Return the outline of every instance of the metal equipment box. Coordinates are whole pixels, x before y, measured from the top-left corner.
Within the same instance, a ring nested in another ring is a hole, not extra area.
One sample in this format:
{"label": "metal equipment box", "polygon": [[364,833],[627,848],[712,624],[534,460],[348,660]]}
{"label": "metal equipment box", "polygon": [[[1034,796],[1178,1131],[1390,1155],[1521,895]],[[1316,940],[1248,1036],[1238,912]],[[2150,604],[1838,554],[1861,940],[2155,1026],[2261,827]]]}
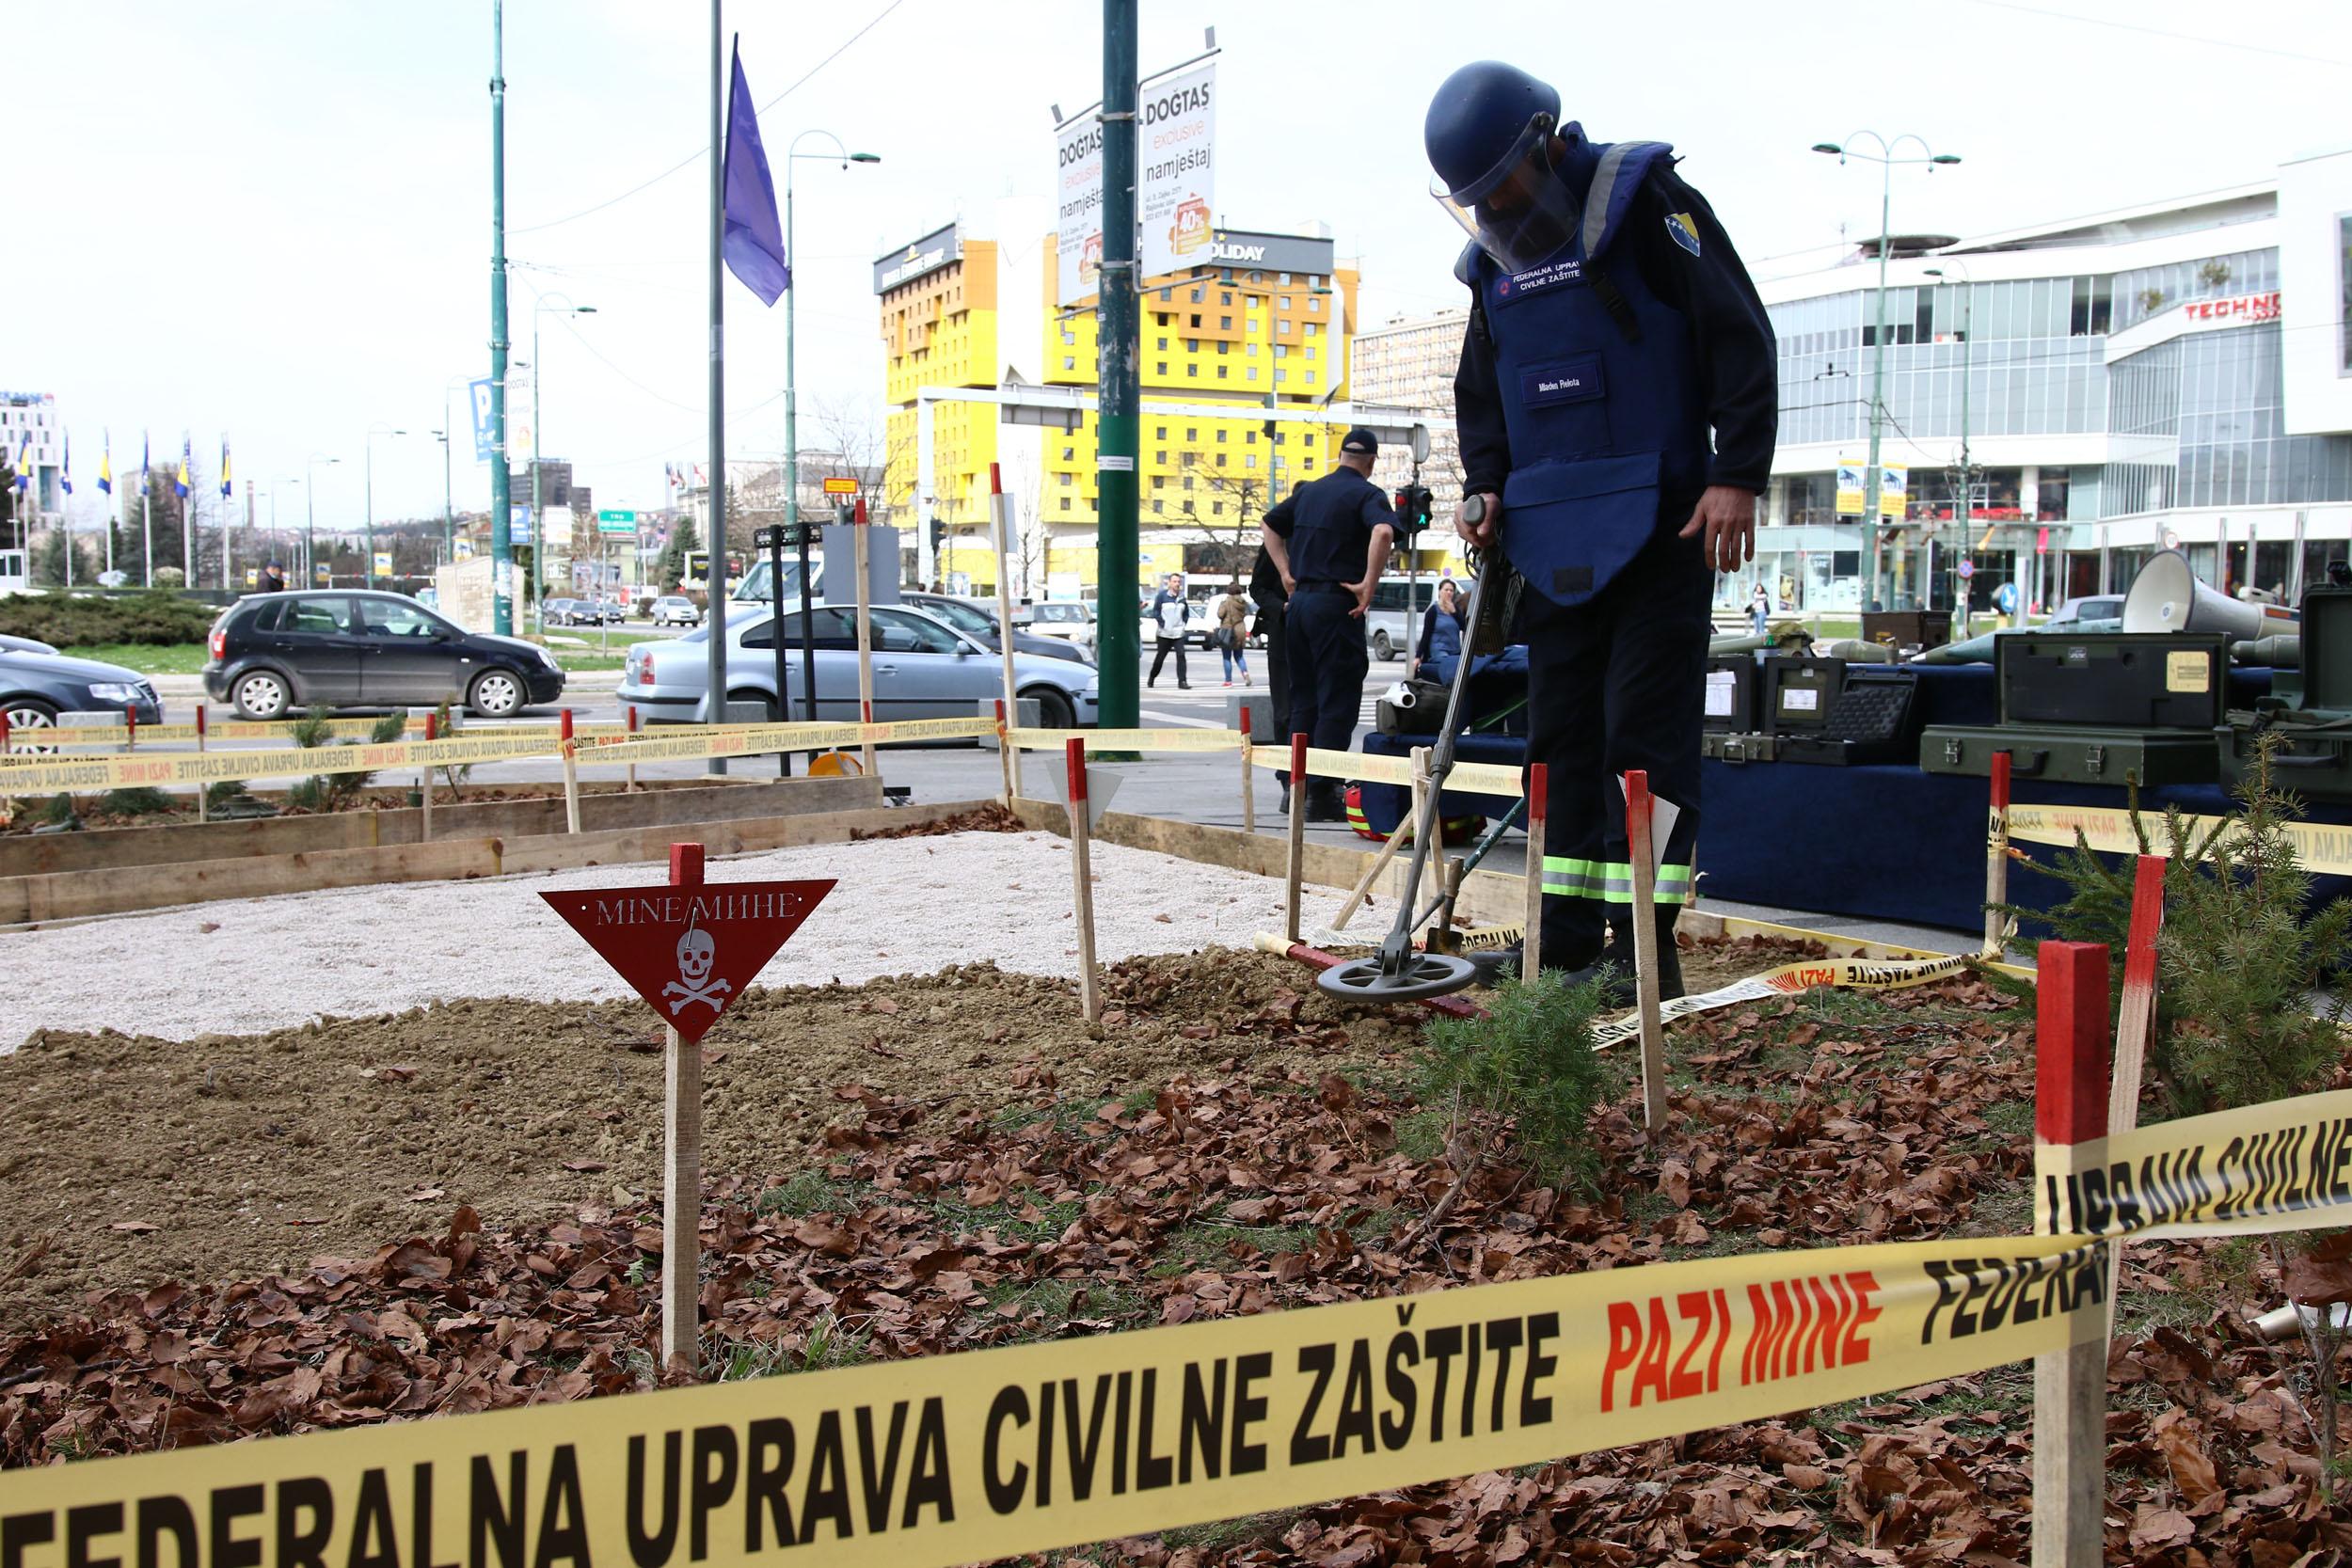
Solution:
{"label": "metal equipment box", "polygon": [[1704,729],[1709,733],[1747,734],[1757,731],[1757,661],[1752,654],[1710,655],[1707,664],[1704,715]]}
{"label": "metal equipment box", "polygon": [[2012,779],[2122,786],[2131,782],[2145,786],[2216,783],[2221,767],[2220,752],[2210,731],[2019,724],[1988,726],[1930,726],[1923,731],[1919,760],[1922,770],[1933,774],[1989,777],[1994,753],[2010,752]]}
{"label": "metal equipment box", "polygon": [[1994,640],[2000,723],[2152,730],[2209,731],[2222,721],[2229,657],[2227,636],[2216,633],[2090,633],[2065,637],[2022,631]]}

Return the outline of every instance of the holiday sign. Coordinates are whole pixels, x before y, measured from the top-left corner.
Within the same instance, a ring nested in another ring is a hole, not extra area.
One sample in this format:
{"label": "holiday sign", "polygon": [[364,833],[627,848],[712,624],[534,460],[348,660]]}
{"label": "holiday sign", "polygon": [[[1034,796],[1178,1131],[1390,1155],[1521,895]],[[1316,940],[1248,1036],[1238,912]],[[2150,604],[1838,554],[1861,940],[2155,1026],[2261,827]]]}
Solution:
{"label": "holiday sign", "polygon": [[705,884],[696,879],[653,886],[545,893],[540,895],[688,1044],[697,1041],[836,885],[832,879]]}

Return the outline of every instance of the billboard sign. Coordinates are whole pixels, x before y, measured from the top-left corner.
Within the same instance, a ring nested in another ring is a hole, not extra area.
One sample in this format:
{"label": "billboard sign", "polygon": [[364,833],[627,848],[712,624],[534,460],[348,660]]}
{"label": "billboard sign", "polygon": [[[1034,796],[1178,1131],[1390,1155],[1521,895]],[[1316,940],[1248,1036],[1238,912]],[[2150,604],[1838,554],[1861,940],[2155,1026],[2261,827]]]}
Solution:
{"label": "billboard sign", "polygon": [[896,251],[877,259],[873,264],[873,291],[878,296],[947,265],[961,258],[961,245],[958,224],[950,224]]}
{"label": "billboard sign", "polygon": [[1089,113],[1057,132],[1055,189],[1057,203],[1057,303],[1068,308],[1096,292],[1102,254],[1103,201],[1102,125],[1098,115]]}
{"label": "billboard sign", "polygon": [[1215,240],[1213,230],[1215,152],[1215,61],[1147,85],[1140,93],[1138,131],[1140,266],[1143,277],[1158,277],[1208,262]]}

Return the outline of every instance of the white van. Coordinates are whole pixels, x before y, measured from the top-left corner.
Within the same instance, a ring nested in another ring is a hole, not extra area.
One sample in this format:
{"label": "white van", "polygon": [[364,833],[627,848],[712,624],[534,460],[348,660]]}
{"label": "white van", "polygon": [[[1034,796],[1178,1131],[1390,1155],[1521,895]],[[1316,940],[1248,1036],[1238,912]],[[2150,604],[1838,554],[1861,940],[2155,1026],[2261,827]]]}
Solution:
{"label": "white van", "polygon": [[[1403,575],[1385,575],[1376,585],[1365,617],[1370,652],[1379,661],[1403,658],[1418,639],[1429,606],[1435,603],[1439,583],[1446,574],[1423,572],[1415,579]],[[1469,584],[1466,578],[1455,578],[1457,589],[1466,601]],[[1417,584],[1418,594],[1410,592]]]}

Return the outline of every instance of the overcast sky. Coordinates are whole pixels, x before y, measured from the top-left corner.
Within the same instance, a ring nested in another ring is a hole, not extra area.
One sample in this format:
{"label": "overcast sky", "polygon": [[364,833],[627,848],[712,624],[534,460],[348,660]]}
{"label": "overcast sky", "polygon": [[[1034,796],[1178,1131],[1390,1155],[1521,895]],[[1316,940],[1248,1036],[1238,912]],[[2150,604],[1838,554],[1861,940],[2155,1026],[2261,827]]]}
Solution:
{"label": "overcast sky", "polygon": [[[364,432],[380,422],[410,433],[374,445],[377,515],[438,515],[444,385],[487,372],[489,207],[489,0],[0,0],[13,149],[0,269],[0,388],[56,393],[89,501],[102,426],[111,427],[118,471],[135,463],[142,426],[164,452],[188,429],[205,463],[228,431],[241,481],[299,475],[312,452],[343,459],[319,478],[320,523],[358,517]],[[1434,85],[1469,58],[1503,56],[1552,80],[1595,139],[1669,139],[1756,272],[1788,270],[1796,252],[1876,230],[1879,171],[1807,152],[1859,127],[1920,134],[1961,167],[1896,177],[1896,230],[1977,233],[2267,178],[2280,158],[2351,139],[2352,45],[2341,0],[2054,0],[2043,6],[1984,0],[1683,0],[1674,8],[1524,4],[1250,7],[1142,0],[1145,71],[1198,54],[1205,24],[1219,33],[1219,222],[1267,230],[1322,220],[1360,265],[1366,323],[1457,303],[1448,270],[1460,237],[1428,197],[1419,128]],[[534,295],[567,295],[597,315],[542,318],[546,450],[572,459],[602,507],[660,503],[662,462],[704,456],[707,31],[689,0],[507,0],[507,201],[515,355],[529,357]],[[835,55],[761,117],[772,162],[802,129],[832,130],[882,165],[798,164],[802,436],[823,404],[879,421],[882,365],[870,259],[996,197],[1051,190],[1051,103],[1073,111],[1100,96],[1100,6],[1073,0],[733,0],[727,14],[761,104]],[[729,454],[781,451],[784,321],[728,281]],[[453,467],[458,506],[484,504],[489,479],[461,437]]]}

